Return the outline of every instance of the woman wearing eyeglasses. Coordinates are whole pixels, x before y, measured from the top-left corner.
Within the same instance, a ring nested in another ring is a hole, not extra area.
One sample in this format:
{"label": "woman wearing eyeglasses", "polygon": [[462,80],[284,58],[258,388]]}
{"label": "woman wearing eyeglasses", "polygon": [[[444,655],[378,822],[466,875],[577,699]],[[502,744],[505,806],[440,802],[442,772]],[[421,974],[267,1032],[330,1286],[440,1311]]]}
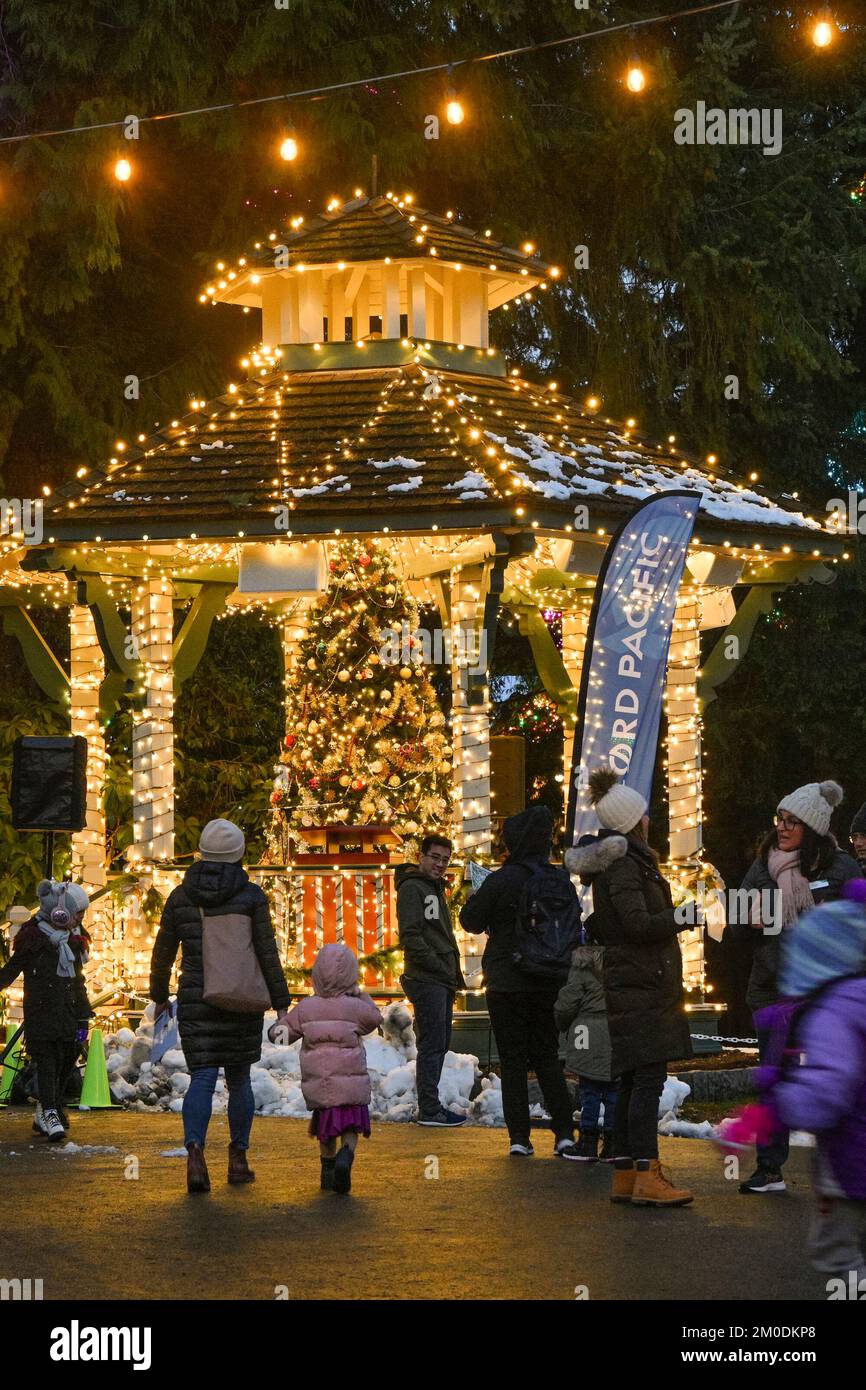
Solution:
{"label": "woman wearing eyeglasses", "polygon": [[[765,837],[740,889],[750,893],[749,921],[731,926],[734,939],[751,941],[754,957],[745,1001],[753,1013],[762,1062],[770,1034],[770,1026],[762,1027],[759,1013],[779,1000],[778,976],[783,935],[813,905],[840,898],[844,883],[862,875],[856,860],[841,850],[829,829],[833,809],[842,801],[843,789],[833,780],[801,786],[778,803],[774,829]],[[781,1169],[788,1156],[788,1130],[778,1132],[768,1144],[757,1146],[757,1171],[740,1185],[740,1193],[779,1193],[787,1190]]]}

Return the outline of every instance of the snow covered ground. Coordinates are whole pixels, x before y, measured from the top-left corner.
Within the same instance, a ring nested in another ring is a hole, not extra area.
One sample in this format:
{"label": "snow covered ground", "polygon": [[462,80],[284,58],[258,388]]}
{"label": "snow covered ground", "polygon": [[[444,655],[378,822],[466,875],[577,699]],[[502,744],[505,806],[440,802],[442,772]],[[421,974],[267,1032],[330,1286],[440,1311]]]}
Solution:
{"label": "snow covered ground", "polygon": [[[135,1033],[126,1027],[104,1039],[109,1080],[115,1100],[136,1111],[180,1111],[190,1079],[182,1050],[168,1051],[156,1066],[150,1060],[153,1026],[147,1015]],[[364,1041],[372,1087],[371,1116],[375,1121],[410,1122],[416,1109],[415,1074],[416,1047],[410,1012],[398,1001],[384,1009],[383,1035],[371,1034]],[[289,1046],[275,1046],[267,1040],[267,1029],[273,1019],[265,1018],[261,1061],[252,1068],[251,1076],[257,1114],[302,1118],[309,1116],[300,1088],[300,1041]],[[481,1076],[477,1057],[448,1051],[440,1084],[442,1104],[466,1116],[471,1124],[504,1128],[500,1079]],[[708,1122],[696,1127],[676,1118],[691,1088],[675,1077],[669,1077],[659,1104],[660,1133],[709,1139],[713,1130]],[[214,1099],[214,1113],[224,1113],[228,1101],[224,1078],[219,1078]],[[534,1106],[533,1113],[542,1115],[541,1106]]]}

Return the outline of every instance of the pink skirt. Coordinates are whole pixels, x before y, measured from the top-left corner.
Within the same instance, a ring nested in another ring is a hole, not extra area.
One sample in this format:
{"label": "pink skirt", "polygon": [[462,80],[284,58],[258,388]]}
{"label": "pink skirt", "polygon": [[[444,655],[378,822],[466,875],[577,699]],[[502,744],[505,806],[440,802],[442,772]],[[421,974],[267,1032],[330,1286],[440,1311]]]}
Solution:
{"label": "pink skirt", "polygon": [[345,1105],[315,1109],[310,1120],[309,1135],[323,1144],[348,1132],[358,1133],[366,1137],[370,1137],[371,1130],[369,1109],[368,1105]]}

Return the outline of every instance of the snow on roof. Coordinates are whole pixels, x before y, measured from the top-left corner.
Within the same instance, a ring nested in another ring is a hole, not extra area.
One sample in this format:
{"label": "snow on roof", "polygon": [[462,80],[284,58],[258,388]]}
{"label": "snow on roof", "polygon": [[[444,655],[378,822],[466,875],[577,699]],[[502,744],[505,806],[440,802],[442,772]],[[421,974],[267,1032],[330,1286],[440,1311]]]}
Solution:
{"label": "snow on roof", "polygon": [[371,459],[367,461],[377,470],[382,470],[395,467],[402,467],[408,469],[419,469],[424,467],[424,463],[413,459],[398,455],[386,460]]}
{"label": "snow on roof", "polygon": [[421,485],[423,481],[421,474],[416,474],[415,476],[399,483],[390,484],[387,489],[390,492],[408,492],[413,490]]}
{"label": "snow on roof", "polygon": [[[602,448],[593,444],[572,444],[565,434],[561,439],[570,452],[555,449],[537,434],[519,428],[514,433],[527,447],[504,444],[504,438],[487,431],[489,437],[504,446],[504,453],[527,460],[536,476],[514,470],[514,475],[526,490],[549,499],[565,500],[614,490],[616,494],[642,500],[659,491],[687,488],[700,493],[703,513],[720,520],[822,530],[821,523],[799,511],[787,510],[753,489],[724,478],[710,476],[694,467],[667,467],[630,448]],[[582,464],[576,472],[576,453],[592,457],[592,463]],[[610,431],[611,444],[620,442],[623,437]]]}
{"label": "snow on roof", "polygon": [[[293,488],[289,490],[295,498],[320,495],[330,490],[342,492],[349,490],[351,485],[347,480],[347,475],[341,474],[327,479],[320,484],[306,488]],[[345,486],[337,487],[338,482]]]}

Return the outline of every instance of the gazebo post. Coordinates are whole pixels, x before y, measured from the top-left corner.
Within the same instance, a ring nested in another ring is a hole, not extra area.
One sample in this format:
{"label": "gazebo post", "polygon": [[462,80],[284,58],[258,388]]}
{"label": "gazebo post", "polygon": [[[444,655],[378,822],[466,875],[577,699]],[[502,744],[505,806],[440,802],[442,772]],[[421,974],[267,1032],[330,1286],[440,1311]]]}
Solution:
{"label": "gazebo post", "polygon": [[105,673],[105,661],[91,609],[85,605],[75,604],[70,608],[70,701],[71,735],[82,736],[87,740],[86,803],[86,825],[72,836],[72,876],[91,892],[106,884],[106,823],[102,803],[106,758],[105,738],[100,717],[100,689]]}
{"label": "gazebo post", "polygon": [[172,860],[174,852],[173,627],[173,599],[171,583],[165,575],[144,578],[134,593],[132,608],[132,635],[136,654],[141,663],[143,687],[133,712],[132,752],[133,788],[133,843],[129,859],[136,861]]}
{"label": "gazebo post", "polygon": [[485,654],[481,649],[484,569],[480,566],[452,569],[450,577],[451,672],[452,676],[452,733],[454,757],[454,819],[458,850],[466,854],[491,852],[490,712],[489,688],[470,681],[470,668],[486,665]]}
{"label": "gazebo post", "polygon": [[677,861],[698,859],[702,849],[702,790],[700,721],[697,685],[700,666],[700,597],[696,589],[679,592],[672,631],[666,681],[666,702],[668,721],[668,745],[667,749],[670,840],[670,858]]}
{"label": "gazebo post", "polygon": [[577,606],[561,612],[562,635],[562,659],[575,693],[575,707],[573,715],[563,714],[563,818],[566,815],[571,781],[574,741],[577,713],[576,704],[581,678],[588,629],[590,608],[588,603],[582,602]]}

